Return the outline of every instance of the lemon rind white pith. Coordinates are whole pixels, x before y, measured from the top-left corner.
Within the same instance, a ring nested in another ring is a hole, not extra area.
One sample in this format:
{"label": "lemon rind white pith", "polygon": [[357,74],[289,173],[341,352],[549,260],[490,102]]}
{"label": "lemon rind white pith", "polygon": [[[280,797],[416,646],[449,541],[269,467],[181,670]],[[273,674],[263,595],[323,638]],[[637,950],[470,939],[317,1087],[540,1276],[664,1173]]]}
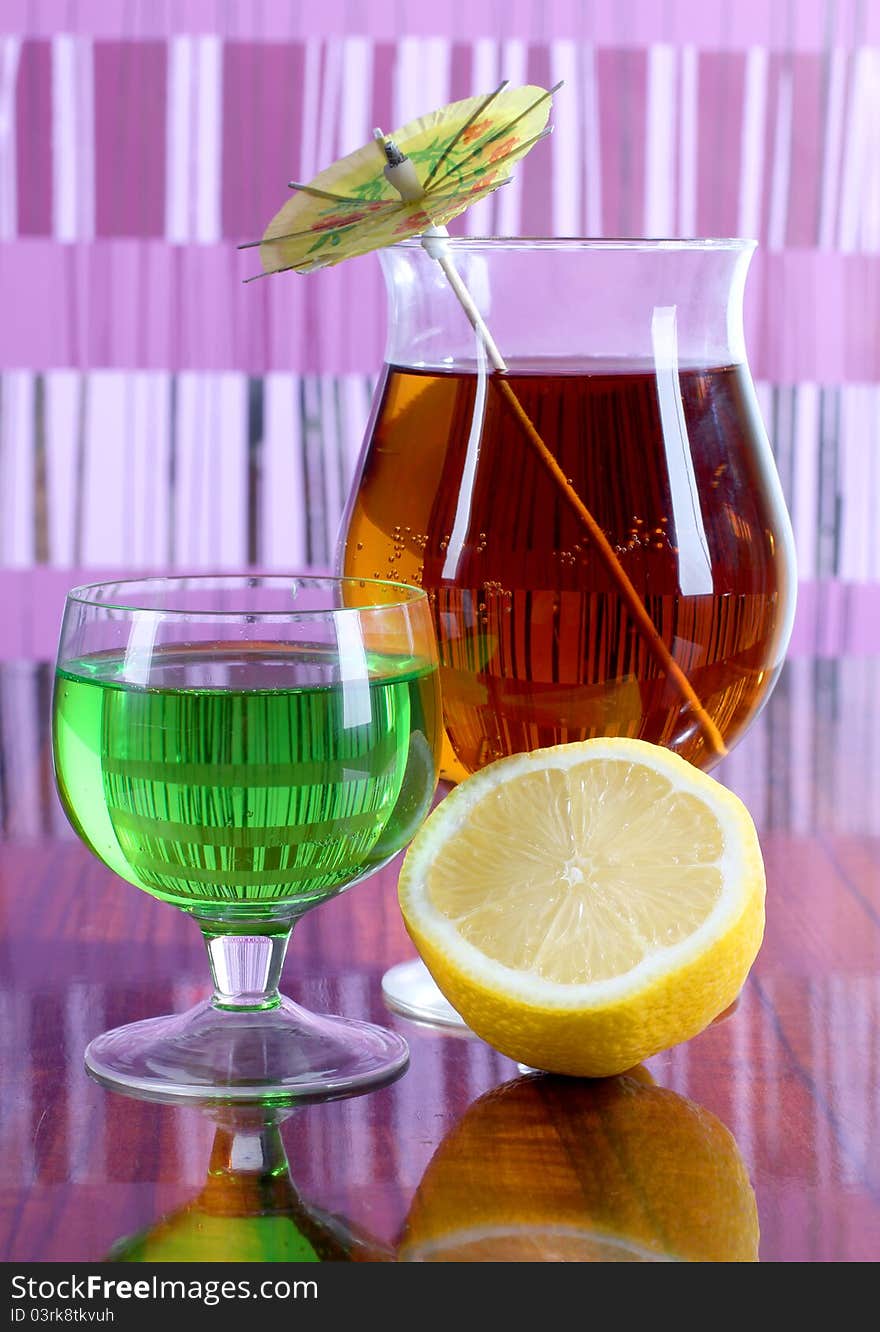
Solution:
{"label": "lemon rind white pith", "polygon": [[[674,753],[643,741],[615,737],[611,740],[595,739],[512,756],[483,769],[453,790],[423,825],[407,856],[400,883],[401,900],[410,921],[439,951],[454,956],[457,969],[480,985],[530,1006],[569,1012],[605,1008],[644,989],[671,972],[681,971],[732,929],[749,907],[757,890],[763,901],[765,886],[763,863],[755,827],[746,809],[735,795]],[[673,782],[676,788],[704,802],[718,820],[724,842],[721,857],[709,863],[720,871],[723,891],[703,922],[683,940],[655,950],[629,970],[612,978],[571,984],[546,980],[534,972],[516,970],[486,955],[462,936],[454,924],[430,902],[424,887],[425,871],[442,845],[455,835],[473,808],[493,789],[537,767],[564,770],[594,760],[624,761],[628,753],[634,763],[650,767]]]}

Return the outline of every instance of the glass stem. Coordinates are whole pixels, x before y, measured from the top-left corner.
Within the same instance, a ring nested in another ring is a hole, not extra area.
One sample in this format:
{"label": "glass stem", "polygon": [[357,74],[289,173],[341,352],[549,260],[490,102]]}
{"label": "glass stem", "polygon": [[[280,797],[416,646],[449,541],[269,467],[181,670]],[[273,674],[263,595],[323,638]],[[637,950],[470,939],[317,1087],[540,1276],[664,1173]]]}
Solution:
{"label": "glass stem", "polygon": [[214,989],[211,1002],[215,1008],[226,1010],[265,1010],[278,1007],[280,1000],[278,989],[283,963],[292,931],[292,923],[285,931],[269,934],[254,934],[218,932],[216,927],[200,921],[207,948]]}
{"label": "glass stem", "polygon": [[297,1201],[277,1120],[247,1115],[246,1111],[225,1124],[219,1124],[215,1134],[207,1180],[199,1201],[205,1210],[215,1215],[258,1216],[281,1212]]}

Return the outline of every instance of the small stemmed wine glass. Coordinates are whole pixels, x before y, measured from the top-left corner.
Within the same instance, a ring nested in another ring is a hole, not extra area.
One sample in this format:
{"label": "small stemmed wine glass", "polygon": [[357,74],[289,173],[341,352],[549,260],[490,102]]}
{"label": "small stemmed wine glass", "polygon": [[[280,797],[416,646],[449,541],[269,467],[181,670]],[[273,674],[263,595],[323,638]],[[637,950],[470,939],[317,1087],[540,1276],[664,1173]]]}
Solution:
{"label": "small stemmed wine glass", "polygon": [[214,995],[185,1013],[136,1022],[98,1036],[85,1052],[88,1071],[107,1086],[167,1099],[288,1102],[345,1094],[389,1080],[406,1067],[408,1048],[400,1036],[361,1021],[311,1014],[278,994],[280,973],[293,925],[305,912],[371,874],[406,845],[427,813],[436,784],[441,725],[436,646],[425,592],[375,580],[260,575],[153,578],[76,588],[68,594],[56,671],[53,734],[57,786],[67,814],[81,839],[114,873],[196,918],[207,944]]}

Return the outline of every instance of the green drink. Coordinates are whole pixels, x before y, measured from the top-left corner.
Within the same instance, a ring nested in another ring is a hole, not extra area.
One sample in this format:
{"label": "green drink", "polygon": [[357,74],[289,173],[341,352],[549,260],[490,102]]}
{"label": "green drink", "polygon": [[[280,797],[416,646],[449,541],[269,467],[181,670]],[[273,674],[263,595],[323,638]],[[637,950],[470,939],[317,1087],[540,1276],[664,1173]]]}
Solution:
{"label": "green drink", "polygon": [[278,991],[293,925],[310,909],[366,877],[404,848],[431,807],[442,734],[436,645],[427,595],[419,589],[378,581],[281,574],[220,574],[146,578],[89,585],[69,591],[60,636],[53,719],[55,770],[60,799],[81,840],[117,875],[195,918],[205,941],[214,992],[187,1011],[133,1022],[95,1036],[85,1052],[86,1069],[104,1085],[160,1100],[283,1105],[358,1092],[399,1076],[409,1059],[404,1038],[364,1020],[309,1012]]}
{"label": "green drink", "polygon": [[274,915],[282,904],[298,908],[323,900],[377,868],[405,844],[426,813],[434,787],[439,726],[437,671],[432,662],[410,657],[366,653],[366,671],[346,681],[339,654],[304,645],[201,643],[160,648],[152,653],[146,683],[131,683],[131,662],[119,654],[97,653],[63,665],[56,674],[54,733],[56,773],[62,802],[80,837],[117,874],[150,893],[202,917]]}

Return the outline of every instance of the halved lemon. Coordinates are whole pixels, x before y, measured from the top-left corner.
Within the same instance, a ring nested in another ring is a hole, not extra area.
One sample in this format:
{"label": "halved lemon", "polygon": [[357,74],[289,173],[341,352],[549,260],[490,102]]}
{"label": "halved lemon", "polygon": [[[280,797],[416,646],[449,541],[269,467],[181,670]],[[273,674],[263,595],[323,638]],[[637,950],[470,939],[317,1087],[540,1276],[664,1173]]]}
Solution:
{"label": "halved lemon", "polygon": [[463,782],[434,810],[410,846],[399,881],[400,904],[407,929],[441,991],[471,1028],[499,1051],[532,1067],[569,1075],[599,1077],[625,1071],[652,1054],[695,1036],[736,999],[760,947],[764,922],[765,877],[758,837],[747,809],[733,793],[668,750],[638,740],[610,738],[557,746],[499,760]]}

